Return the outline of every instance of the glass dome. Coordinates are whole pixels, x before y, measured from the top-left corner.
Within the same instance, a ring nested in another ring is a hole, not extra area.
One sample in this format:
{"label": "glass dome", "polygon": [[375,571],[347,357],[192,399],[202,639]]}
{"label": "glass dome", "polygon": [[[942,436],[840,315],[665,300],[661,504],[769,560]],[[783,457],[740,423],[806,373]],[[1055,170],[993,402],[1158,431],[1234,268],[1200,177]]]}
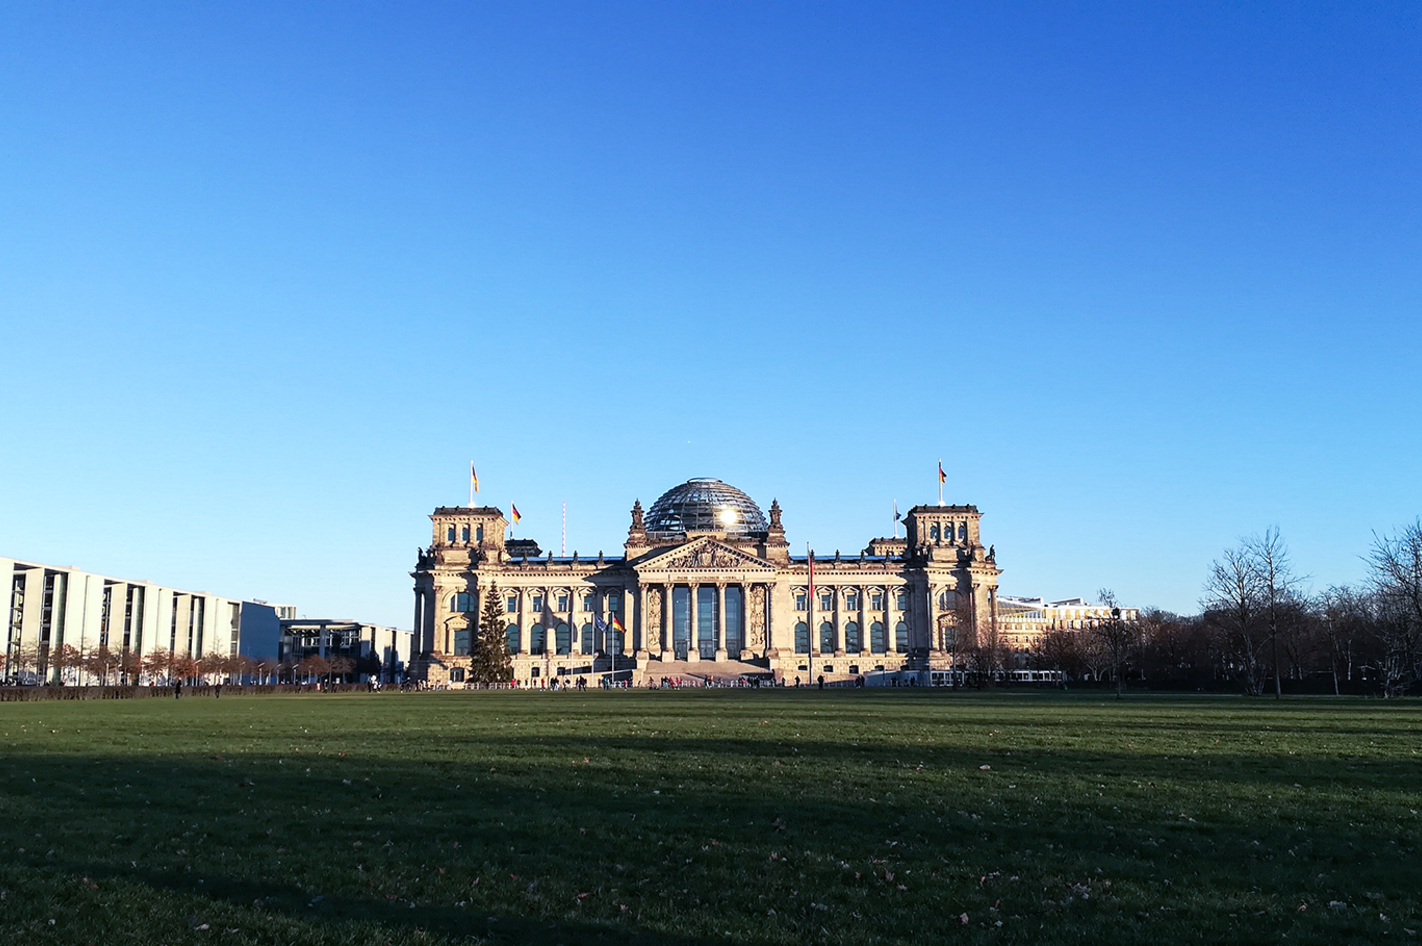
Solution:
{"label": "glass dome", "polygon": [[647,514],[645,528],[648,533],[672,534],[693,531],[717,531],[737,535],[765,533],[768,529],[766,518],[752,499],[739,489],[714,478],[695,478],[668,490],[653,503]]}

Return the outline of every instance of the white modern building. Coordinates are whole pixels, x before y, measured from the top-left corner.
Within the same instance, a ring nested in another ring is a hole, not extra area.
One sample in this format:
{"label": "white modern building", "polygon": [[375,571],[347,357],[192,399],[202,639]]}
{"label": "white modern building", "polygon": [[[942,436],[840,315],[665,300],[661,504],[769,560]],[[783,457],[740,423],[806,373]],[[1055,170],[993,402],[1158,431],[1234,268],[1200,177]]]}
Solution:
{"label": "white modern building", "polygon": [[204,592],[180,590],[149,581],[121,579],[88,572],[71,566],[56,566],[0,557],[0,574],[8,578],[4,636],[0,643],[0,679],[19,683],[82,682],[85,671],[56,666],[56,655],[68,646],[67,654],[85,656],[100,652],[140,659],[158,651],[199,659],[208,656],[277,657],[281,618],[294,617],[295,607],[226,598]]}
{"label": "white modern building", "polygon": [[361,681],[397,682],[403,679],[411,655],[412,631],[342,619],[291,619],[280,621],[280,647],[278,658],[282,665],[295,666],[309,656],[317,656],[327,661],[345,657],[353,663],[347,672]]}
{"label": "white modern building", "polygon": [[1002,594],[997,597],[999,637],[1001,643],[1013,650],[1029,650],[1049,631],[1086,629],[1117,616],[1127,621],[1136,621],[1139,616],[1139,608],[1119,608],[1119,615],[1113,615],[1112,607],[1098,603],[1094,604],[1081,597],[1049,601],[1039,597],[1024,597]]}

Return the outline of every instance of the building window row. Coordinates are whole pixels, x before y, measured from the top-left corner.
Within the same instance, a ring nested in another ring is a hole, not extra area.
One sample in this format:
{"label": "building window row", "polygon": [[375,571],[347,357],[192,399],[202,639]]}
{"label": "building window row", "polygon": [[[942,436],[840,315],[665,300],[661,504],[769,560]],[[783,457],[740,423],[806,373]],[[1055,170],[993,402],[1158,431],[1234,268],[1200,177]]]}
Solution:
{"label": "building window row", "polygon": [[[845,611],[859,611],[862,601],[861,592],[855,588],[844,591]],[[822,612],[834,610],[835,592],[831,590],[819,590],[817,608]],[[883,611],[887,596],[881,591],[875,590],[868,594],[869,611]],[[891,596],[894,610],[903,611],[907,610],[909,601],[907,591],[897,589]],[[808,590],[798,588],[794,593],[794,605],[796,611],[806,611],[808,607]]]}

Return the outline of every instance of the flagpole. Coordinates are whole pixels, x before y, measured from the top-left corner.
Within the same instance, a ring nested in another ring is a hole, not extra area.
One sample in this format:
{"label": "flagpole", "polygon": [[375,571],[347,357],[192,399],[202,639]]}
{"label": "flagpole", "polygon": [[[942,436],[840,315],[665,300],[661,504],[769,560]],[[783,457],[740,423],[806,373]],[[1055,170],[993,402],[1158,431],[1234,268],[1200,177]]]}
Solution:
{"label": "flagpole", "polygon": [[894,503],[893,529],[894,529],[893,535],[896,540],[898,538],[899,516],[897,508],[897,502],[895,498]]}
{"label": "flagpole", "polygon": [[813,677],[814,639],[814,612],[816,591],[814,584],[814,563],[813,552],[807,541],[808,600],[807,605],[807,665],[810,669],[810,676]]}
{"label": "flagpole", "polygon": [[566,557],[567,553],[566,532],[566,522],[567,504],[565,499],[562,503],[562,527],[560,547],[560,556]]}

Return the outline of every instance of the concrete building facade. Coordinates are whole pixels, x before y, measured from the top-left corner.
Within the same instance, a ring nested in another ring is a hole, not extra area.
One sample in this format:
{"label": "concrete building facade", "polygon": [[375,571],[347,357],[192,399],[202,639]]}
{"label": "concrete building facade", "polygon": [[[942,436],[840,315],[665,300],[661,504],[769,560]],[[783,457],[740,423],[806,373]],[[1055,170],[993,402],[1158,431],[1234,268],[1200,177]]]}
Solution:
{"label": "concrete building facade", "polygon": [[[1081,597],[1051,601],[1036,598],[1001,595],[998,599],[998,622],[1000,642],[1012,650],[1021,652],[1031,650],[1047,632],[1055,630],[1083,630],[1113,618],[1112,607],[1091,603]],[[1119,617],[1127,621],[1136,621],[1139,616],[1139,609],[1121,607]]]}
{"label": "concrete building facade", "polygon": [[403,681],[410,656],[412,633],[406,630],[348,620],[332,619],[289,619],[281,621],[278,663],[296,665],[308,656],[314,655],[328,661],[340,657],[351,660],[354,668],[351,672],[360,683],[372,680],[389,683]]}
{"label": "concrete building facade", "polygon": [[21,683],[62,682],[61,668],[55,666],[53,655],[66,645],[83,655],[100,649],[142,657],[159,650],[194,658],[246,654],[271,657],[277,653],[280,616],[289,615],[295,608],[171,588],[151,582],[119,579],[65,566],[54,566],[0,557],[0,574],[7,578],[3,657],[3,680]]}
{"label": "concrete building facade", "polygon": [[411,675],[428,683],[458,685],[464,680],[485,597],[494,594],[505,614],[503,630],[520,684],[540,685],[551,677],[624,670],[633,681],[685,674],[724,675],[763,673],[785,679],[842,679],[879,670],[950,668],[955,655],[995,619],[998,574],[994,549],[980,541],[980,512],[972,505],[917,505],[905,515],[906,538],[874,538],[856,555],[791,555],[778,501],[766,513],[744,492],[715,479],[694,479],[668,490],[646,511],[636,502],[621,555],[546,556],[532,540],[506,538],[507,518],[496,507],[440,507],[431,515],[432,543],[418,553],[414,571],[414,642]]}

